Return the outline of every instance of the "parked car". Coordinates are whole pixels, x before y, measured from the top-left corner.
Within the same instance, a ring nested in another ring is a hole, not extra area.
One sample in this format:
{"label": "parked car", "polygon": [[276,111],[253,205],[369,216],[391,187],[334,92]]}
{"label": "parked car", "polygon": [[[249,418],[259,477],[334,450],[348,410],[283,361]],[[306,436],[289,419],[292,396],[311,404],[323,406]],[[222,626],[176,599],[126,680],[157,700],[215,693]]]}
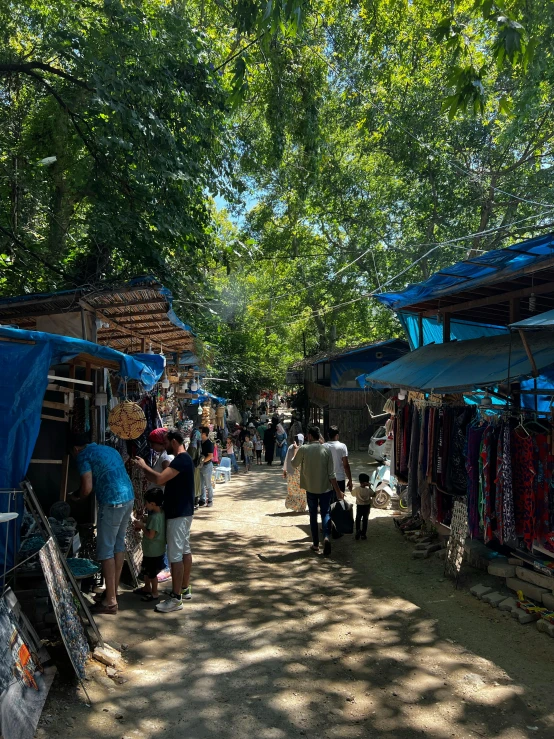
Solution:
{"label": "parked car", "polygon": [[391,442],[387,438],[385,427],[383,426],[377,428],[370,441],[368,449],[368,454],[378,462],[383,463],[386,457],[390,457],[390,452]]}

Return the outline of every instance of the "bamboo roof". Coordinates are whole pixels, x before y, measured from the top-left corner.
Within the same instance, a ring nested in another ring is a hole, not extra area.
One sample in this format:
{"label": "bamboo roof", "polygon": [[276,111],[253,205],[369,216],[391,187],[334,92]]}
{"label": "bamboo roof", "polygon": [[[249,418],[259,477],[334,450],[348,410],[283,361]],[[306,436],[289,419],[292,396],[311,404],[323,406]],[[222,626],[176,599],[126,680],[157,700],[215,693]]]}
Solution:
{"label": "bamboo roof", "polygon": [[96,343],[109,346],[125,352],[138,352],[146,350],[151,342],[157,350],[160,346],[172,352],[195,351],[195,335],[191,327],[184,323],[177,317],[172,308],[173,298],[171,292],[153,277],[139,277],[122,284],[96,287],[79,287],[74,290],[45,294],[32,294],[0,299],[0,324],[11,324],[23,329],[36,330],[37,317],[84,311],[92,312],[97,319],[108,325],[97,329]]}

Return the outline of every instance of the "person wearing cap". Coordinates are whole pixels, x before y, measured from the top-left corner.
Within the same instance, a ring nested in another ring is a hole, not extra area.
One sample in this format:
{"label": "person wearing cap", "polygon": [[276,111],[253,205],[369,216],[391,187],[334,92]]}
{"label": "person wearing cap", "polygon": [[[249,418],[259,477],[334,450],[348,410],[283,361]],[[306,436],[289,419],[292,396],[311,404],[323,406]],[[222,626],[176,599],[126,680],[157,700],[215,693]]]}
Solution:
{"label": "person wearing cap", "polygon": [[[168,429],[164,428],[159,428],[154,430],[149,434],[148,439],[150,446],[158,455],[152,468],[155,472],[160,473],[169,467],[175,456],[167,452],[167,437]],[[155,487],[161,487],[149,480],[147,491]]]}
{"label": "person wearing cap", "polygon": [[290,510],[297,512],[305,512],[307,504],[306,490],[301,488],[300,483],[300,469],[293,467],[292,461],[298,450],[304,444],[304,435],[299,433],[294,438],[295,445],[289,446],[285,459],[283,476],[287,481],[287,496],[285,502],[285,507]]}

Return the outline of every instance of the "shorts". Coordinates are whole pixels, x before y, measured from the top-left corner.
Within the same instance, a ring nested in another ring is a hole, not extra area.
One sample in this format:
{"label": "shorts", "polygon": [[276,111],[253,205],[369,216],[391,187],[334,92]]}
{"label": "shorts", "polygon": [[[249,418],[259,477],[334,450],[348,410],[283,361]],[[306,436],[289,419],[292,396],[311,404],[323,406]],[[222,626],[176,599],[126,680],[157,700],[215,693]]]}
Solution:
{"label": "shorts", "polygon": [[125,537],[127,529],[132,513],[134,501],[129,501],[125,503],[117,506],[102,504],[98,505],[97,524],[97,559],[101,561],[112,559],[116,553],[124,552],[126,550],[125,543]]}
{"label": "shorts", "polygon": [[160,572],[165,569],[164,558],[165,560],[165,553],[157,556],[149,557],[144,556],[142,561],[141,574],[152,580],[155,579]]}
{"label": "shorts", "polygon": [[191,554],[190,539],[190,533],[193,516],[189,516],[167,519],[166,530],[167,550],[169,564],[181,562],[184,555]]}

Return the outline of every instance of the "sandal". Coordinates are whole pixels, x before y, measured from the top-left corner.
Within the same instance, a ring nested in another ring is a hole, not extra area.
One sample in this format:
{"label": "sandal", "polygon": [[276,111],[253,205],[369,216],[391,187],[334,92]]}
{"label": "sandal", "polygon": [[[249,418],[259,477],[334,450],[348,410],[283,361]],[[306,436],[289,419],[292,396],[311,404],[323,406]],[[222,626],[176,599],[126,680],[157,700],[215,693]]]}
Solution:
{"label": "sandal", "polygon": [[312,545],[310,548],[311,550],[315,552],[319,552],[319,545]]}
{"label": "sandal", "polygon": [[147,591],[144,586],[135,589],[131,592],[135,595],[145,595],[149,593],[151,591]]}
{"label": "sandal", "polygon": [[141,601],[145,602],[149,602],[158,601],[159,599],[159,595],[155,596],[151,593],[147,593],[141,597]]}
{"label": "sandal", "polygon": [[105,591],[103,591],[99,593],[95,593],[93,596],[94,603],[97,603],[102,602],[105,596]]}
{"label": "sandal", "polygon": [[97,602],[95,605],[90,608],[90,612],[95,615],[97,614],[101,614],[116,615],[118,611],[118,604],[111,605],[113,606],[108,606],[101,602]]}

